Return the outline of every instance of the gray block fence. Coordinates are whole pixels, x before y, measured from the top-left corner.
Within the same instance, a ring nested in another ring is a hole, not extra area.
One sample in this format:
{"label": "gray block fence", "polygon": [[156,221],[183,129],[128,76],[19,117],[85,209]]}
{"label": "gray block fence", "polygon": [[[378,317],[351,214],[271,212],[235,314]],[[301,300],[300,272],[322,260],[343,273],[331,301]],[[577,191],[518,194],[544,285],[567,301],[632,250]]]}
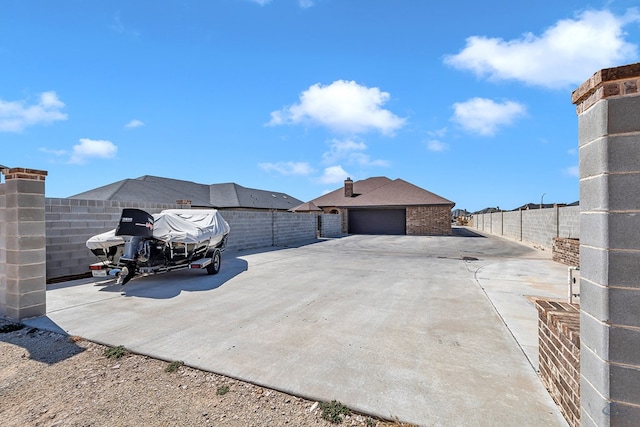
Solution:
{"label": "gray block fence", "polygon": [[544,250],[552,250],[553,237],[568,238],[580,238],[580,206],[558,206],[553,208],[499,212],[473,215],[472,227],[483,232],[500,236],[532,245]]}
{"label": "gray block fence", "polygon": [[[92,236],[116,228],[123,208],[138,208],[153,214],[166,209],[180,209],[183,205],[173,204],[144,203],[50,198],[46,198],[45,203],[46,216],[47,278],[49,279],[86,273],[90,264],[98,260],[85,246],[86,240]],[[318,237],[336,237],[341,234],[340,215],[328,214],[319,214],[323,228],[318,233],[318,215],[314,214],[242,210],[220,210],[221,214],[231,227],[226,249],[232,251],[273,246],[281,247],[312,241]]]}

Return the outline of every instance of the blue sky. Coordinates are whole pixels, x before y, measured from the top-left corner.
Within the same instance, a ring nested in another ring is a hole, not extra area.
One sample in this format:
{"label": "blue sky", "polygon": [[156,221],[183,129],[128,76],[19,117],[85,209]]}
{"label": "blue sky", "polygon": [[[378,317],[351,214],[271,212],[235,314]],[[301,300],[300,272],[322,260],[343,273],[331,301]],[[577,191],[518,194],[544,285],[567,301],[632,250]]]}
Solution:
{"label": "blue sky", "polygon": [[525,3],[509,1],[341,0],[225,0],[175,1],[3,0],[0,6],[0,165],[47,170],[46,192],[48,197],[66,197],[123,179],[154,175],[207,184],[233,182],[248,187],[285,192],[306,202],[341,186],[347,175],[355,180],[376,176],[398,177],[454,201],[457,207],[475,211],[491,205],[510,210],[528,202],[567,203],[578,200],[577,118],[570,93],[597,70],[640,61],[640,11],[635,0],[594,1],[556,0]]}

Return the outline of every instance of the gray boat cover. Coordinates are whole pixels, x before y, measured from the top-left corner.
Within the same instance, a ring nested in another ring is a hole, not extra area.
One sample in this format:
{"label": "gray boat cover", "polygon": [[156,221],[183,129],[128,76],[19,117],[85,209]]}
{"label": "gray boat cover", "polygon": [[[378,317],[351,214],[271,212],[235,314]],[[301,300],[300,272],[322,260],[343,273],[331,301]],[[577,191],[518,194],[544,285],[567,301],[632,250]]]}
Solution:
{"label": "gray boat cover", "polygon": [[[154,219],[153,238],[170,243],[207,243],[211,241],[216,243],[222,240],[225,235],[231,230],[228,224],[217,210],[209,209],[172,209],[165,210],[158,214],[153,214]],[[115,236],[115,229],[95,236],[87,240],[86,245],[89,249],[107,248],[124,244],[124,236]]]}

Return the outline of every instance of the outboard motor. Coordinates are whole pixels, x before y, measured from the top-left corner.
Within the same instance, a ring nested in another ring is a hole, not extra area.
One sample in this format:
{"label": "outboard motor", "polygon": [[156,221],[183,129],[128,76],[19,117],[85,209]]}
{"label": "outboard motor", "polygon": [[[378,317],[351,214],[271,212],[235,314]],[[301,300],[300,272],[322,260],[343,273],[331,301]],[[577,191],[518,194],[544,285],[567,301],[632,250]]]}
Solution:
{"label": "outboard motor", "polygon": [[115,236],[123,236],[125,241],[124,252],[120,259],[125,265],[120,276],[124,276],[121,282],[122,285],[126,284],[135,274],[136,270],[137,254],[140,243],[145,239],[153,237],[154,217],[143,210],[130,208],[124,208],[119,223],[115,231]]}

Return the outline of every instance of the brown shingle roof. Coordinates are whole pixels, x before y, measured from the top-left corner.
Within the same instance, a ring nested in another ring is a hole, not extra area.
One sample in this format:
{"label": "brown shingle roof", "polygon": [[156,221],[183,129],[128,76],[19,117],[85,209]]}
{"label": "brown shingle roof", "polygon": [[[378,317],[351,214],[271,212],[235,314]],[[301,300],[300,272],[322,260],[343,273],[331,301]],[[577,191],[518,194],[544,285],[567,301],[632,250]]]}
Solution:
{"label": "brown shingle roof", "polygon": [[291,212],[321,212],[323,211],[312,202],[307,202],[288,210]]}
{"label": "brown shingle roof", "polygon": [[374,177],[354,182],[354,197],[345,197],[343,187],[310,201],[320,207],[379,207],[404,206],[449,205],[453,207],[455,203],[440,196],[400,179],[392,180],[386,177]]}

